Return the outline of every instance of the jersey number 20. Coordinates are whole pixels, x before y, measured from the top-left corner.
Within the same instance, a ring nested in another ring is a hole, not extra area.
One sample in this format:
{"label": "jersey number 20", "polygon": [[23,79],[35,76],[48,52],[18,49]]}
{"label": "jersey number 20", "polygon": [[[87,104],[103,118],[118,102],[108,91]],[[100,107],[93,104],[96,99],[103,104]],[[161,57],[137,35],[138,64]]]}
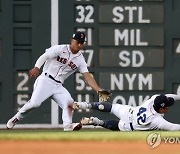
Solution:
{"label": "jersey number 20", "polygon": [[137,122],[140,126],[141,125],[140,122],[143,123],[146,121],[146,114],[143,112],[146,112],[147,109],[143,107],[142,106],[139,110],[139,112],[137,114],[138,117]]}

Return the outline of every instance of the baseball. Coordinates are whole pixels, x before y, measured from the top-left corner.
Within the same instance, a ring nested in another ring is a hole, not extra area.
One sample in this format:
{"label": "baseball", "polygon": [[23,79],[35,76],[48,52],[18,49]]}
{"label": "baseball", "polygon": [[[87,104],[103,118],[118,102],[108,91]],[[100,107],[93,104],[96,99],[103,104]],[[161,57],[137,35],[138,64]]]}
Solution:
{"label": "baseball", "polygon": [[104,109],[104,105],[101,104],[98,106],[99,110],[103,110]]}

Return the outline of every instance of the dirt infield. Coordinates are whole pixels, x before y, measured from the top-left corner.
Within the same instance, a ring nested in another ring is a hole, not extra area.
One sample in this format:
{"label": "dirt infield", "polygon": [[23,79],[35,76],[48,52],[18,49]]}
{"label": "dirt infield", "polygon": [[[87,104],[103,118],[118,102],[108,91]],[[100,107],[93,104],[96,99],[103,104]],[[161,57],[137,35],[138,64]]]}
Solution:
{"label": "dirt infield", "polygon": [[140,142],[130,141],[131,142],[123,141],[110,142],[100,141],[86,141],[80,142],[82,141],[77,141],[71,142],[67,141],[61,142],[63,141],[0,141],[0,153],[5,154],[121,154],[173,154],[179,154],[180,152],[180,145],[178,144],[161,144],[160,146],[153,149],[149,147],[148,146],[147,144],[141,141]]}

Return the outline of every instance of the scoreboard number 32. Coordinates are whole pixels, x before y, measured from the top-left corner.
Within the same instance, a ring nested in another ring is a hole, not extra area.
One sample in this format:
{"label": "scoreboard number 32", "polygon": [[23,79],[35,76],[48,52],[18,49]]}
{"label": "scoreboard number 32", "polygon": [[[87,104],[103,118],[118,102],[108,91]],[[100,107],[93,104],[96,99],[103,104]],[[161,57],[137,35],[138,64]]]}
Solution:
{"label": "scoreboard number 32", "polygon": [[77,6],[76,7],[77,13],[76,22],[79,23],[84,23],[82,22],[87,23],[94,23],[94,19],[92,18],[94,11],[94,7],[90,5],[85,6],[79,5]]}

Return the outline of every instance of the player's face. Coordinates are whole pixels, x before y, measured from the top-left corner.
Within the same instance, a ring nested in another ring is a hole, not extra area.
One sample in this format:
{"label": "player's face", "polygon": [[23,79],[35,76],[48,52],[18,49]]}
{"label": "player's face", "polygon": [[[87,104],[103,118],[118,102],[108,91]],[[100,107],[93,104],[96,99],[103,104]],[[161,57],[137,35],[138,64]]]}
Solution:
{"label": "player's face", "polygon": [[76,40],[72,39],[71,42],[71,43],[70,47],[73,54],[75,54],[79,52],[80,49],[81,51],[82,47],[83,49],[84,43],[79,42]]}
{"label": "player's face", "polygon": [[161,108],[159,109],[159,113],[167,113],[169,108],[167,107],[163,108]]}

